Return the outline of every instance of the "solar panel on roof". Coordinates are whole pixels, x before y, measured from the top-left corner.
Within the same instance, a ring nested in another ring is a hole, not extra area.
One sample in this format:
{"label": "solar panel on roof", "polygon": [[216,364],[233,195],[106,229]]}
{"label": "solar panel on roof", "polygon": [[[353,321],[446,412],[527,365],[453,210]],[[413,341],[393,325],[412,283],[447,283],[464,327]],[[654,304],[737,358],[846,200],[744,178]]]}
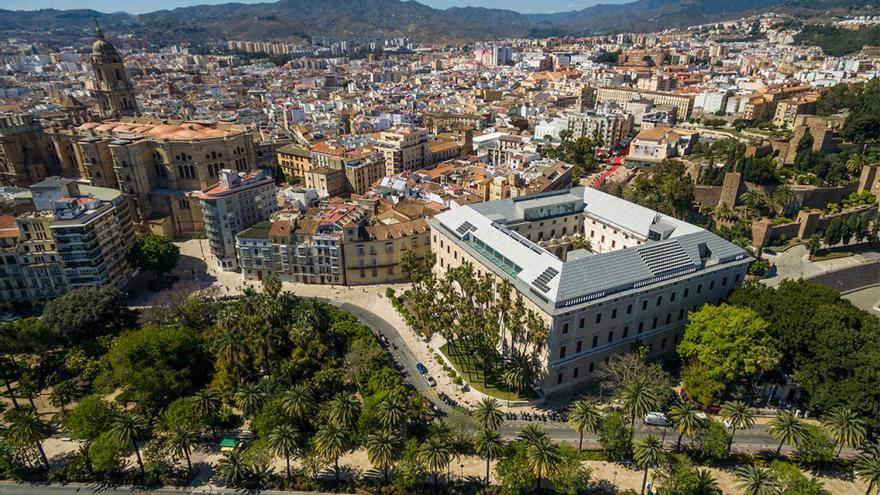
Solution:
{"label": "solar panel on roof", "polygon": [[552,267],[548,267],[534,280],[533,285],[545,293],[549,292],[550,287],[547,285],[549,281],[553,279],[557,274],[558,276],[559,271]]}
{"label": "solar panel on roof", "polygon": [[637,248],[638,253],[653,275],[657,276],[672,271],[688,267],[693,265],[693,263],[688,255],[677,242],[667,242],[665,243],[656,243],[650,244]]}
{"label": "solar panel on roof", "polygon": [[474,229],[474,225],[467,221],[464,221],[456,230],[459,236],[462,236],[467,232]]}

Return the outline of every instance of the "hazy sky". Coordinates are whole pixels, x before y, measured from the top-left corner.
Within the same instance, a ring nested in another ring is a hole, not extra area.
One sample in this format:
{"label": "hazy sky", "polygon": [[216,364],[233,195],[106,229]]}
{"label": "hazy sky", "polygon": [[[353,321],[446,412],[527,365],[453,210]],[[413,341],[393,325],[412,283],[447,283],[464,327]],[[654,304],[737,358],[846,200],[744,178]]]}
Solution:
{"label": "hazy sky", "polygon": [[[132,13],[140,13],[189,5],[219,3],[226,3],[230,1],[238,1],[246,3],[260,3],[261,0],[153,0],[149,1],[139,0],[0,0],[0,9],[9,9],[16,10],[21,9],[30,10],[44,8],[70,9],[75,8],[89,8],[104,12],[124,11]],[[493,8],[503,8],[525,12],[552,12],[578,10],[597,3],[622,3],[628,0],[546,0],[538,2],[534,0],[418,0],[422,3],[437,8],[472,5]]]}

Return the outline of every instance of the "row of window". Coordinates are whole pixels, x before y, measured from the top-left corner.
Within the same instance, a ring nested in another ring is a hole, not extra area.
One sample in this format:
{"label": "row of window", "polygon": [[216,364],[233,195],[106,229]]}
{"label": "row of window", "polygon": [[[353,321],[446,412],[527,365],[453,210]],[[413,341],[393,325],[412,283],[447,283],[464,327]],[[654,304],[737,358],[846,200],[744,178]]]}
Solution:
{"label": "row of window", "polygon": [[[606,344],[614,343],[615,338],[615,330],[608,330]],[[640,321],[637,326],[637,335],[641,335],[644,331],[646,321]],[[559,359],[563,359],[566,357],[567,345],[561,345],[559,352]],[[591,349],[599,347],[599,335],[593,335]],[[664,325],[672,324],[673,314],[672,312],[666,314],[664,321]],[[677,315],[677,322],[681,322],[686,315],[685,309],[681,308]],[[651,322],[651,330],[657,329],[659,325],[659,317],[654,317]],[[583,340],[576,340],[575,354],[582,352],[582,347]],[[629,337],[629,325],[623,327],[622,332],[621,339],[625,339]],[[697,311],[698,306],[694,305],[691,311]]]}
{"label": "row of window", "polygon": [[[603,317],[603,312],[597,312],[595,316],[595,324],[601,324]],[[578,322],[578,329],[584,329],[586,324],[586,317],[581,317]],[[615,320],[618,315],[618,308],[613,308],[610,312],[610,319]],[[642,300],[641,311],[647,311],[649,303],[648,299]],[[566,335],[569,330],[569,322],[563,323],[561,333]],[[676,302],[677,292],[673,291],[670,295],[669,300],[670,304]],[[660,307],[663,302],[663,294],[657,296],[655,306]],[[701,294],[703,290],[703,283],[698,283],[695,289],[696,294]],[[626,309],[626,315],[631,315],[633,310],[633,304],[629,303]],[[708,290],[714,290],[716,285],[716,280],[710,280]],[[683,298],[689,297],[690,293],[690,288],[686,287],[683,291]],[[724,276],[721,281],[721,286],[726,287],[728,283],[728,277]],[[739,283],[740,279],[740,274],[736,274],[734,278],[734,283]]]}
{"label": "row of window", "polygon": [[[559,385],[563,384],[565,379],[565,372],[563,371],[556,374],[556,384]],[[580,368],[579,366],[572,369],[571,379],[574,380],[579,378],[579,372]],[[592,375],[595,371],[595,362],[591,361],[588,365],[588,373]],[[666,350],[667,338],[663,337],[660,342],[660,350]],[[674,344],[678,344],[681,337],[681,333],[676,333],[673,338]],[[649,356],[653,351],[653,343],[647,343],[647,352]],[[607,364],[610,358],[606,357],[603,362]]]}

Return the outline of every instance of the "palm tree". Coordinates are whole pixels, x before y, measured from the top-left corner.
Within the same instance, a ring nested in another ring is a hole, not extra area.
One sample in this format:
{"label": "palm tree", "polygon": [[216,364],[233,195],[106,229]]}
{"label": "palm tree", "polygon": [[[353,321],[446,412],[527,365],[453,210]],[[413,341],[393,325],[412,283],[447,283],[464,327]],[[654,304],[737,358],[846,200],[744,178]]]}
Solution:
{"label": "palm tree", "polygon": [[579,439],[578,450],[581,451],[585,431],[595,435],[598,430],[603,418],[602,414],[596,403],[586,399],[582,399],[575,402],[570,408],[568,421],[573,428],[579,433]]}
{"label": "palm tree", "polygon": [[191,456],[192,448],[198,443],[198,434],[194,429],[178,426],[176,426],[168,432],[168,443],[175,456],[186,458],[187,466],[187,470],[188,474],[192,475],[192,465]]}
{"label": "palm tree", "polygon": [[367,437],[366,448],[368,459],[373,466],[383,471],[383,477],[386,484],[389,482],[389,469],[394,464],[398,442],[398,438],[389,430],[380,430]]}
{"label": "palm tree", "polygon": [[208,425],[210,426],[212,437],[216,438],[216,422],[222,408],[222,402],[220,396],[213,389],[205,388],[195,394],[193,404],[193,413]]}
{"label": "palm tree", "polygon": [[623,412],[631,417],[631,426],[634,426],[636,417],[645,415],[658,407],[660,402],[656,389],[654,389],[646,379],[638,379],[629,383],[622,388],[619,398],[623,405]]}
{"label": "palm tree", "polygon": [[875,444],[863,450],[865,451],[859,457],[855,465],[855,474],[868,484],[866,495],[869,495],[880,488],[880,456],[877,455],[880,453],[880,445]]}
{"label": "palm tree", "polygon": [[49,438],[50,434],[47,426],[39,417],[36,410],[30,409],[15,411],[11,422],[6,430],[6,436],[12,444],[20,446],[32,446],[37,448],[39,452],[40,458],[46,469],[49,469],[49,462],[42,444],[45,439]]}
{"label": "palm tree", "polygon": [[[266,321],[254,321],[251,326],[252,330],[251,337],[255,345],[259,348],[263,363],[266,369],[266,375],[271,377],[272,359],[272,349],[276,347],[277,343],[280,341],[280,337],[274,327]],[[260,319],[256,317],[248,320]]]}
{"label": "palm tree", "polygon": [[692,437],[698,432],[706,426],[699,413],[699,410],[690,403],[678,398],[669,411],[669,417],[675,429],[679,434],[676,445],[677,450],[681,450],[681,443],[684,436]]}
{"label": "palm tree", "polygon": [[295,454],[298,447],[298,431],[292,425],[286,424],[282,424],[275,427],[267,437],[267,442],[270,449],[280,456],[285,457],[287,479],[291,480],[292,477],[290,463],[290,458]]}
{"label": "palm tree", "polygon": [[237,448],[218,461],[217,466],[217,474],[223,479],[225,484],[230,487],[239,487],[250,476],[251,472],[249,466],[244,458],[242,449]]}
{"label": "palm tree", "polygon": [[[512,391],[520,394],[526,386],[529,380],[530,370],[527,357],[514,349],[505,364],[501,377],[503,383]],[[508,407],[510,404],[510,395],[508,395]]]}
{"label": "palm tree", "polygon": [[788,206],[795,198],[795,193],[789,186],[783,185],[774,190],[771,196],[771,203],[778,214],[782,215]]}
{"label": "palm tree", "polygon": [[405,422],[407,415],[407,407],[404,399],[397,395],[386,397],[380,401],[377,407],[377,418],[382,427],[390,431],[394,431]]}
{"label": "palm tree", "polygon": [[490,481],[489,477],[490,463],[491,459],[497,459],[502,453],[504,448],[504,444],[499,433],[495,430],[484,429],[477,433],[474,444],[476,453],[486,459],[486,485],[489,485]]}
{"label": "palm tree", "polygon": [[435,435],[430,435],[427,439],[421,446],[419,451],[421,460],[427,468],[433,475],[435,487],[439,484],[438,479],[439,473],[443,471],[449,464],[451,457],[451,452],[448,444],[442,437]]}
{"label": "palm tree", "polygon": [[723,419],[725,423],[731,430],[731,434],[730,441],[728,445],[728,453],[729,455],[735,434],[738,429],[744,429],[751,428],[755,423],[755,415],[752,409],[744,403],[740,401],[728,401],[722,405],[719,412],[719,416]]}
{"label": "palm tree", "polygon": [[864,420],[857,415],[854,411],[846,407],[839,407],[831,410],[828,416],[823,419],[822,425],[838,446],[837,456],[839,457],[841,452],[844,447],[856,447],[862,444],[865,440],[867,432]]}
{"label": "palm tree", "polygon": [[352,427],[357,419],[360,411],[360,403],[355,395],[347,392],[340,392],[334,396],[330,403],[330,420],[343,428],[348,429]]}
{"label": "palm tree", "polygon": [[728,222],[735,221],[738,217],[736,212],[729,206],[723,202],[716,206],[713,210],[713,214],[718,221],[724,222]]}
{"label": "palm tree", "polygon": [[557,469],[562,459],[559,451],[559,447],[555,444],[546,435],[538,439],[526,447],[526,458],[528,463],[536,477],[536,492],[540,489],[541,483],[544,477]]}
{"label": "palm tree", "polygon": [[483,397],[475,407],[472,413],[476,424],[481,429],[497,430],[504,421],[503,415],[500,409],[500,405],[496,399],[488,397]]}
{"label": "palm tree", "polygon": [[634,445],[634,459],[638,464],[644,468],[643,482],[642,484],[641,495],[644,495],[646,487],[649,468],[658,466],[663,460],[665,455],[662,442],[656,435],[651,434],[636,441]]}
{"label": "palm tree", "polygon": [[694,481],[693,492],[696,495],[722,495],[722,491],[717,482],[708,469],[702,469],[698,468],[696,471],[696,476]]}
{"label": "palm tree", "polygon": [[744,192],[739,196],[739,200],[746,206],[756,211],[763,212],[767,205],[767,198],[762,192],[755,190],[749,190]]}
{"label": "palm tree", "polygon": [[774,473],[768,468],[762,467],[753,464],[741,468],[736,471],[736,487],[745,495],[776,495],[780,493],[780,485]]}
{"label": "palm tree", "polygon": [[237,388],[233,397],[237,405],[247,417],[253,417],[261,406],[265,398],[265,394],[261,386],[257,383],[250,383]]}
{"label": "palm tree", "polygon": [[339,458],[347,451],[347,438],[346,431],[336,423],[332,421],[319,428],[315,436],[315,448],[318,454],[325,459],[334,461],[334,471],[336,482],[340,481]]}
{"label": "palm tree", "polygon": [[[238,359],[244,348],[244,342],[233,321],[227,321],[227,324],[222,324],[218,322],[219,329],[214,338],[214,349],[217,354],[225,357],[234,378],[238,376]],[[222,312],[218,320],[224,321]],[[228,320],[233,317],[225,319]]]}
{"label": "palm tree", "polygon": [[283,395],[281,405],[283,412],[292,418],[301,421],[307,419],[312,410],[314,400],[310,389],[306,383],[299,383],[294,385]]}
{"label": "palm tree", "polygon": [[138,446],[137,440],[141,432],[147,428],[147,420],[142,416],[132,411],[123,411],[115,417],[111,424],[109,432],[118,442],[130,444],[134,449],[142,476],[146,475],[143,462]]}
{"label": "palm tree", "polygon": [[866,162],[863,156],[859,154],[854,154],[849,158],[845,164],[845,167],[848,172],[853,175],[857,175],[860,173]]}
{"label": "palm tree", "polygon": [[772,437],[781,442],[776,450],[776,456],[779,456],[782,446],[786,444],[790,445],[794,445],[803,440],[807,434],[807,431],[803,424],[792,412],[782,410],[777,412],[773,419],[768,422],[768,431]]}
{"label": "palm tree", "polygon": [[539,442],[542,438],[547,438],[548,435],[542,426],[535,424],[528,424],[523,430],[520,434],[519,438],[529,445]]}

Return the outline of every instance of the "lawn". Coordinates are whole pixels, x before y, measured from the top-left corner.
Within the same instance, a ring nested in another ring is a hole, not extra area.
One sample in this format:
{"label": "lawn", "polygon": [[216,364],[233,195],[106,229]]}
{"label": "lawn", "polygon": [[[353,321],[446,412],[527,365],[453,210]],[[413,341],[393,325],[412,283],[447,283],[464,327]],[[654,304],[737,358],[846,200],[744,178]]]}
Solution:
{"label": "lawn", "polygon": [[504,401],[530,401],[536,399],[537,395],[533,390],[529,389],[519,393],[508,390],[501,380],[499,375],[491,374],[487,377],[485,387],[483,383],[483,370],[476,365],[474,359],[470,356],[457,353],[451,353],[446,343],[439,350],[447,357],[461,377],[467,382],[470,387],[480,392]]}

